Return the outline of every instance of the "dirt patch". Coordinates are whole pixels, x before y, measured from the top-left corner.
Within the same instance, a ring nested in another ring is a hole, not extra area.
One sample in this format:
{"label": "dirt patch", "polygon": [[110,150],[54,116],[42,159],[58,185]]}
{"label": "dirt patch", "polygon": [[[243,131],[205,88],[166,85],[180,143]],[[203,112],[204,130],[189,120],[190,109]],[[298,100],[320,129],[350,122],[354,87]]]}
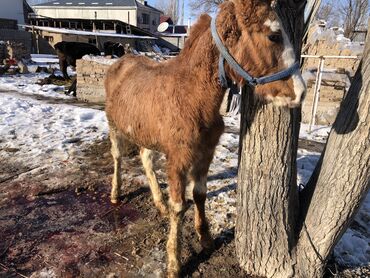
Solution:
{"label": "dirt patch", "polygon": [[[36,174],[2,182],[0,189],[12,192],[0,202],[0,223],[2,234],[2,240],[0,244],[0,277],[18,277],[22,275],[34,277],[165,277],[166,257],[166,244],[168,229],[167,220],[160,217],[152,202],[150,193],[138,156],[125,159],[124,174],[124,195],[120,204],[115,206],[109,202],[110,183],[113,166],[110,154],[110,144],[107,140],[95,144],[84,151],[82,156],[73,163],[68,163],[61,169],[47,169]],[[239,267],[235,252],[234,229],[225,229],[215,236],[216,250],[210,254],[202,251],[193,227],[193,206],[185,214],[182,244],[183,277],[248,277]],[[160,159],[157,168],[165,167],[164,160]],[[339,277],[361,277],[352,275],[347,272],[345,276],[341,274]],[[166,180],[162,170],[159,180]],[[360,273],[366,273],[366,268]],[[328,277],[332,276],[328,271]]]}
{"label": "dirt patch", "polygon": [[[11,192],[0,204],[0,224],[4,241],[0,245],[0,276],[9,277],[18,273],[28,276],[39,277],[44,275],[60,277],[101,277],[111,275],[118,277],[164,277],[166,262],[167,219],[161,219],[152,202],[150,192],[144,179],[139,157],[127,158],[124,169],[124,195],[121,204],[114,206],[109,202],[110,181],[113,167],[110,155],[110,146],[108,140],[93,145],[85,151],[79,165],[67,165],[62,169],[52,170],[18,179],[4,181],[1,185],[2,190]],[[216,236],[216,251],[212,254],[203,253],[193,227],[193,208],[186,212],[184,232],[182,240],[183,248],[182,256],[184,277],[240,277],[245,276],[238,266],[234,255],[233,230],[227,230]],[[164,167],[164,162],[160,160],[158,167]],[[13,164],[6,169],[15,169]],[[53,185],[47,183],[58,183]]]}

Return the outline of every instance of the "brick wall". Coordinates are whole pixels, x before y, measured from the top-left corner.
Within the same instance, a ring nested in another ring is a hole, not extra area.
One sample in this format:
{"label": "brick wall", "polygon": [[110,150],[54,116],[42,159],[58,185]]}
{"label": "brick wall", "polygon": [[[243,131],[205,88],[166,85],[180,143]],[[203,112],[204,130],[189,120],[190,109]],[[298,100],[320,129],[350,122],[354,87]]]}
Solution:
{"label": "brick wall", "polygon": [[[360,59],[326,59],[324,65],[324,72],[333,72],[334,69],[336,73],[342,76],[325,75],[324,73],[321,87],[319,100],[316,117],[316,124],[331,125],[334,121],[338,111],[345,92],[349,87],[350,83],[349,77],[353,76],[360,62]],[[363,49],[363,44],[359,43],[352,43],[345,39],[337,41],[338,35],[335,30],[330,30],[316,24],[311,27],[309,31],[308,40],[304,53],[309,55],[328,56],[356,56],[360,57]],[[311,71],[313,76],[307,80],[307,95],[302,107],[302,121],[305,123],[310,123],[312,106],[314,96],[315,78],[319,60],[318,58],[304,58],[303,71],[304,75]]]}
{"label": "brick wall", "polygon": [[[86,59],[77,60],[77,98],[84,101],[91,102],[100,103],[104,103],[105,99],[104,80],[106,72],[110,66],[108,61],[104,58],[100,58],[96,57],[95,60],[84,60]],[[99,62],[99,58],[103,62]]]}
{"label": "brick wall", "polygon": [[[331,43],[327,41],[319,40],[309,48],[308,55],[317,55],[324,56],[322,55],[345,56],[357,56],[357,53],[353,53],[349,48],[345,48],[337,43]],[[326,68],[335,69],[342,68],[354,74],[359,64],[360,60],[348,59],[326,59],[324,66]],[[305,58],[305,61],[303,67],[305,69],[313,68],[317,68],[320,59],[314,58]]]}

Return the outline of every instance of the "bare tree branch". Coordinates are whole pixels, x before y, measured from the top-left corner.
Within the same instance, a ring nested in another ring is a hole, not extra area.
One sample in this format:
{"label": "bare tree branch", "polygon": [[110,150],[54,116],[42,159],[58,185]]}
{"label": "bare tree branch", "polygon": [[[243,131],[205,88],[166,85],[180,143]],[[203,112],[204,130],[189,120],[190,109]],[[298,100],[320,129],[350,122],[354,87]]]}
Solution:
{"label": "bare tree branch", "polygon": [[191,0],[189,5],[192,10],[192,12],[194,15],[198,15],[202,13],[210,13],[216,11],[218,6],[227,0]]}
{"label": "bare tree branch", "polygon": [[344,36],[348,38],[353,39],[356,31],[361,27],[366,27],[369,16],[369,4],[368,0],[345,0],[340,6],[338,10],[339,14],[343,17]]}
{"label": "bare tree branch", "polygon": [[176,24],[179,18],[178,9],[178,7],[176,3],[178,1],[174,0],[163,0],[161,1],[157,1],[155,5],[156,8],[164,12],[165,15],[171,17],[172,21]]}

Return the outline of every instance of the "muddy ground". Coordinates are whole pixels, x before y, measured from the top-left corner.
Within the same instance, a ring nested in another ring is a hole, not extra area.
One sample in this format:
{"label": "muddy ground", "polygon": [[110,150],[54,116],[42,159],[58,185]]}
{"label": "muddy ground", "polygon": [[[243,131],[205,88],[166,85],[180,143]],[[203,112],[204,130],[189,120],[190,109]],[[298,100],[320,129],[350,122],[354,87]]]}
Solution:
{"label": "muddy ground", "polygon": [[[109,149],[109,142],[99,142],[84,152],[85,156],[78,167],[70,165],[64,168],[40,173],[36,175],[28,175],[27,169],[4,163],[0,166],[2,173],[8,173],[1,183],[0,222],[3,239],[0,244],[0,259],[1,265],[0,277],[18,277],[23,276],[44,277],[162,277],[165,270],[165,249],[167,230],[167,221],[161,218],[152,204],[149,189],[142,177],[143,173],[138,157],[128,158],[124,171],[130,171],[131,175],[124,182],[125,194],[120,205],[113,206],[109,200],[110,181],[113,167]],[[202,252],[193,228],[193,210],[189,209],[185,218],[182,259],[185,277],[239,277],[244,276],[238,267],[233,254],[233,230],[227,230],[216,236],[216,250],[211,256]],[[20,175],[19,171],[23,171],[22,178],[15,181],[11,178]],[[59,183],[53,187],[48,183]]]}
{"label": "muddy ground", "polygon": [[[146,179],[143,179],[143,172],[138,156],[127,158],[124,168],[124,195],[120,204],[115,206],[110,203],[109,198],[110,182],[113,168],[108,140],[91,145],[77,160],[67,161],[62,165],[57,167],[30,169],[4,161],[0,164],[0,223],[1,231],[0,252],[0,277],[164,277],[166,256],[165,249],[168,228],[167,221],[161,218],[153,205]],[[186,212],[184,233],[182,244],[183,277],[248,277],[238,266],[235,254],[234,229],[227,229],[215,235],[216,250],[210,255],[202,251],[193,228],[193,207]],[[339,272],[339,277],[368,277],[368,269],[358,269],[356,273],[352,271],[343,272],[332,265],[327,277]],[[323,147],[319,144],[300,142],[313,150]],[[157,166],[163,169],[165,162],[161,158]],[[164,173],[160,171],[160,180],[165,180]],[[17,153],[17,148],[7,151]]]}

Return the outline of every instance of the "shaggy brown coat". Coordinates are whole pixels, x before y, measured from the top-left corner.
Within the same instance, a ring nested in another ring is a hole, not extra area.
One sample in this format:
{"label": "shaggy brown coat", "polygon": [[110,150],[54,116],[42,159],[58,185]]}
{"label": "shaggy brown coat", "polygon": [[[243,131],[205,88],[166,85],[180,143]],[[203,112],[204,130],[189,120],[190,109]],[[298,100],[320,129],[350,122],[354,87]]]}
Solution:
{"label": "shaggy brown coat", "polygon": [[[226,90],[220,86],[218,78],[218,67],[219,53],[213,41],[210,30],[211,18],[207,15],[202,15],[193,27],[184,48],[178,57],[162,63],[158,63],[145,57],[129,55],[125,56],[110,67],[105,81],[106,93],[106,112],[110,127],[110,135],[112,143],[112,152],[115,162],[115,171],[112,183],[112,202],[118,201],[121,184],[121,164],[122,146],[128,140],[141,147],[141,155],[156,206],[165,214],[166,209],[160,189],[153,170],[151,150],[156,150],[166,154],[169,191],[170,233],[167,245],[168,259],[168,277],[177,277],[180,272],[180,253],[179,238],[181,234],[181,220],[186,208],[185,189],[188,183],[194,185],[193,196],[195,204],[195,227],[203,247],[211,248],[213,244],[205,214],[204,205],[206,197],[206,184],[207,174],[217,143],[224,129],[224,123],[219,113],[220,106]],[[286,67],[281,57],[285,47],[281,44],[271,42],[268,37],[272,29],[264,23],[269,19],[273,22],[277,17],[270,7],[270,1],[253,0],[249,1],[234,0],[222,3],[217,19],[217,29],[225,45],[240,64],[252,75],[258,77],[274,73]],[[290,78],[257,87],[255,92],[262,97],[272,99],[278,96],[295,99],[294,84]],[[241,85],[244,81],[226,65],[226,75]]]}

